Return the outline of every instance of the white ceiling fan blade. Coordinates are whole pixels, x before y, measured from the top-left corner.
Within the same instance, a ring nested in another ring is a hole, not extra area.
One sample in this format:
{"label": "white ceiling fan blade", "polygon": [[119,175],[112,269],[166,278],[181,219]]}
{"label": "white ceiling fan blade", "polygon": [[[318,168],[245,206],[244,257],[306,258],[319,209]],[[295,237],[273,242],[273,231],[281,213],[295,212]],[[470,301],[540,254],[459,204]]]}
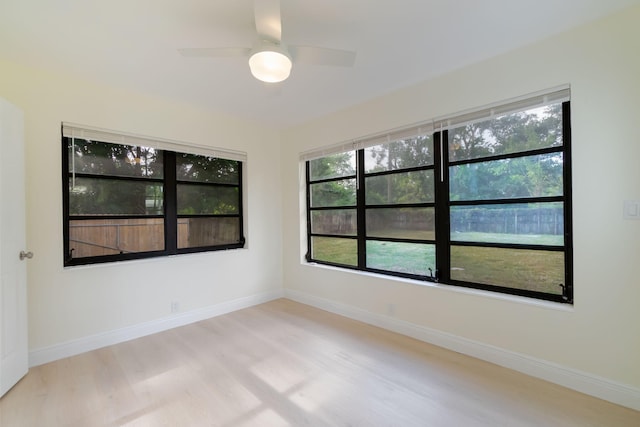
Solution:
{"label": "white ceiling fan blade", "polygon": [[248,56],[251,50],[250,48],[232,47],[226,47],[224,48],[186,48],[178,49],[178,51],[182,56],[187,57],[243,57]]}
{"label": "white ceiling fan blade", "polygon": [[352,51],[348,51],[328,48],[305,46],[289,46],[289,51],[292,57],[295,62],[304,63],[315,65],[341,66],[346,67],[351,67],[355,64],[356,53]]}
{"label": "white ceiling fan blade", "polygon": [[254,10],[256,30],[260,38],[269,40],[275,42],[280,43],[281,39],[281,25],[280,2],[279,0],[254,0]]}

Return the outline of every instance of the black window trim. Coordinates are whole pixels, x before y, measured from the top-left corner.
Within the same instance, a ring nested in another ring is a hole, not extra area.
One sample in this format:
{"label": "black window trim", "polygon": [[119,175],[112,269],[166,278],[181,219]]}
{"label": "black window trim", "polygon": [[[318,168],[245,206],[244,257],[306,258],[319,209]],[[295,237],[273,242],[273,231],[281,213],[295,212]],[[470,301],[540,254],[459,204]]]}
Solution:
{"label": "black window trim", "polygon": [[[63,266],[67,267],[153,258],[195,253],[244,248],[246,241],[244,230],[244,189],[243,170],[246,165],[245,161],[233,159],[238,162],[238,184],[220,183],[202,183],[190,181],[184,181],[176,179],[176,154],[190,154],[186,144],[181,152],[160,148],[164,156],[163,162],[164,178],[127,177],[110,175],[100,175],[98,179],[143,182],[154,182],[163,184],[164,203],[164,215],[102,215],[98,217],[91,215],[70,215],[69,210],[70,203],[69,186],[69,177],[68,142],[73,137],[65,136],[65,125],[63,122],[61,139],[62,157],[63,214]],[[136,218],[147,219],[160,218],[164,219],[165,250],[137,252],[74,258],[69,240],[71,220],[110,219],[133,219]],[[223,187],[233,187],[238,188],[238,214],[205,214],[181,215],[177,213],[177,204],[176,191],[178,183]],[[238,218],[239,224],[239,239],[238,243],[182,248],[177,248],[177,219],[182,218],[221,218],[228,217]],[[125,142],[121,143],[96,139],[90,139],[99,142],[103,142],[112,144],[133,145]],[[75,173],[75,177],[88,177],[96,179],[96,175],[79,173]],[[196,149],[196,155],[205,155],[199,153]],[[226,158],[222,155],[217,158]]]}
{"label": "black window trim", "polygon": [[[434,164],[398,170],[386,171],[369,174],[360,172],[364,167],[364,148],[354,146],[353,150],[345,150],[341,152],[354,151],[356,158],[356,175],[316,180],[310,180],[310,160],[305,158],[307,233],[307,251],[305,258],[307,262],[410,279],[526,297],[562,303],[574,304],[573,274],[572,207],[571,124],[570,100],[561,100],[562,114],[563,145],[520,152],[453,161],[448,160],[448,129],[434,130],[432,134]],[[453,201],[449,199],[449,170],[450,166],[533,156],[554,153],[563,153],[563,191],[561,196],[533,197],[491,200]],[[564,212],[564,245],[546,245],[468,242],[462,241],[452,241],[450,237],[450,207],[495,204],[541,203],[562,201]],[[450,253],[453,246],[469,246],[552,251],[564,251],[564,283],[558,285],[561,289],[561,295],[487,284],[454,280],[450,279]],[[434,202],[405,205],[399,204],[379,205],[367,206],[364,199],[365,177],[387,175],[425,169],[434,169]],[[417,205],[424,207],[428,205],[435,207],[435,240],[378,238],[366,237],[366,209],[412,207]],[[436,270],[431,277],[366,267],[366,240],[393,241],[412,243],[435,243],[436,259]],[[358,229],[357,236],[311,233],[311,212],[318,209],[356,209]],[[357,182],[357,206],[311,207],[311,185],[323,182],[329,182],[355,178]],[[346,239],[356,239],[358,243],[358,265],[354,266],[312,259],[312,237],[326,237]]]}

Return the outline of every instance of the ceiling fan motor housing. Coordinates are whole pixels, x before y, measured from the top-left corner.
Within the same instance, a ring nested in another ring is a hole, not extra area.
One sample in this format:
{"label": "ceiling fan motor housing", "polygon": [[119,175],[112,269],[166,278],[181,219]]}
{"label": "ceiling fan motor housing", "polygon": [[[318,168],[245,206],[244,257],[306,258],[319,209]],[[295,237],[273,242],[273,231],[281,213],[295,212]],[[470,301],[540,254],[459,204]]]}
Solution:
{"label": "ceiling fan motor housing", "polygon": [[290,74],[292,66],[292,62],[291,57],[286,47],[279,43],[275,43],[270,41],[262,40],[256,44],[251,52],[249,60],[249,65],[252,75],[259,80],[270,83],[280,82],[288,78]]}

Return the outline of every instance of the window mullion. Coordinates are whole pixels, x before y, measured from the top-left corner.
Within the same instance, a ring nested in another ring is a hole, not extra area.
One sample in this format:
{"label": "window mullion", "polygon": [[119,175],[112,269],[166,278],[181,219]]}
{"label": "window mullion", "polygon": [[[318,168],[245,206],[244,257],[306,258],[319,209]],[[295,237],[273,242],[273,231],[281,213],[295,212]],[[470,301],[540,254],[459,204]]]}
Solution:
{"label": "window mullion", "polygon": [[305,258],[308,263],[312,260],[312,250],[311,235],[312,231],[311,224],[311,194],[310,171],[310,162],[306,160],[305,165],[306,193],[306,202],[307,210],[306,208],[307,223],[306,221],[307,229],[307,252]]}
{"label": "window mullion", "polygon": [[571,196],[572,192],[571,139],[570,101],[565,101],[562,105],[562,124],[564,153],[563,160],[563,177],[564,217],[564,234],[565,256],[564,260],[565,266],[565,283],[563,287],[563,298],[566,302],[573,303],[573,254],[572,231],[572,200]]}
{"label": "window mullion", "polygon": [[177,191],[176,158],[176,153],[169,151],[164,151],[164,193],[165,231],[165,252],[171,254],[175,254],[177,250]]}
{"label": "window mullion", "polygon": [[356,194],[357,206],[357,226],[358,248],[358,269],[366,269],[366,221],[365,168],[365,153],[364,149],[361,149],[356,152],[356,168],[357,190]]}
{"label": "window mullion", "polygon": [[[70,232],[70,205],[69,182],[69,151],[68,142],[69,138],[63,137],[62,140],[62,171],[63,193],[63,237],[64,235],[63,244],[63,262],[66,263],[71,261],[72,257],[69,238]],[[74,167],[74,174],[75,172],[75,165]]]}
{"label": "window mullion", "polygon": [[447,146],[448,130],[434,133],[435,188],[435,216],[436,264],[436,277],[438,281],[447,282],[450,280],[450,241],[449,182],[448,159],[448,150]]}
{"label": "window mullion", "polygon": [[242,185],[244,177],[243,176],[243,171],[244,163],[240,161],[239,165],[238,176],[238,203],[239,225],[239,239],[242,247],[244,247],[246,240],[244,229],[244,204],[243,185]]}

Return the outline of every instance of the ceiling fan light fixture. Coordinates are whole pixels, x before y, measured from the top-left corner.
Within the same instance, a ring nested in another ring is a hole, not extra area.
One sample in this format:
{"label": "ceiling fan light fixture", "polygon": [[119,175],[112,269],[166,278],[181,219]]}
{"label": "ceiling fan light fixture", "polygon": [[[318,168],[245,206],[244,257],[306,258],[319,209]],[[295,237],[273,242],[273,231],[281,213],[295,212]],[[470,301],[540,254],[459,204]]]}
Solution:
{"label": "ceiling fan light fixture", "polygon": [[264,82],[273,83],[284,81],[289,77],[292,66],[292,61],[286,50],[279,45],[267,45],[255,50],[251,55],[249,59],[249,66],[252,74],[255,78]]}

